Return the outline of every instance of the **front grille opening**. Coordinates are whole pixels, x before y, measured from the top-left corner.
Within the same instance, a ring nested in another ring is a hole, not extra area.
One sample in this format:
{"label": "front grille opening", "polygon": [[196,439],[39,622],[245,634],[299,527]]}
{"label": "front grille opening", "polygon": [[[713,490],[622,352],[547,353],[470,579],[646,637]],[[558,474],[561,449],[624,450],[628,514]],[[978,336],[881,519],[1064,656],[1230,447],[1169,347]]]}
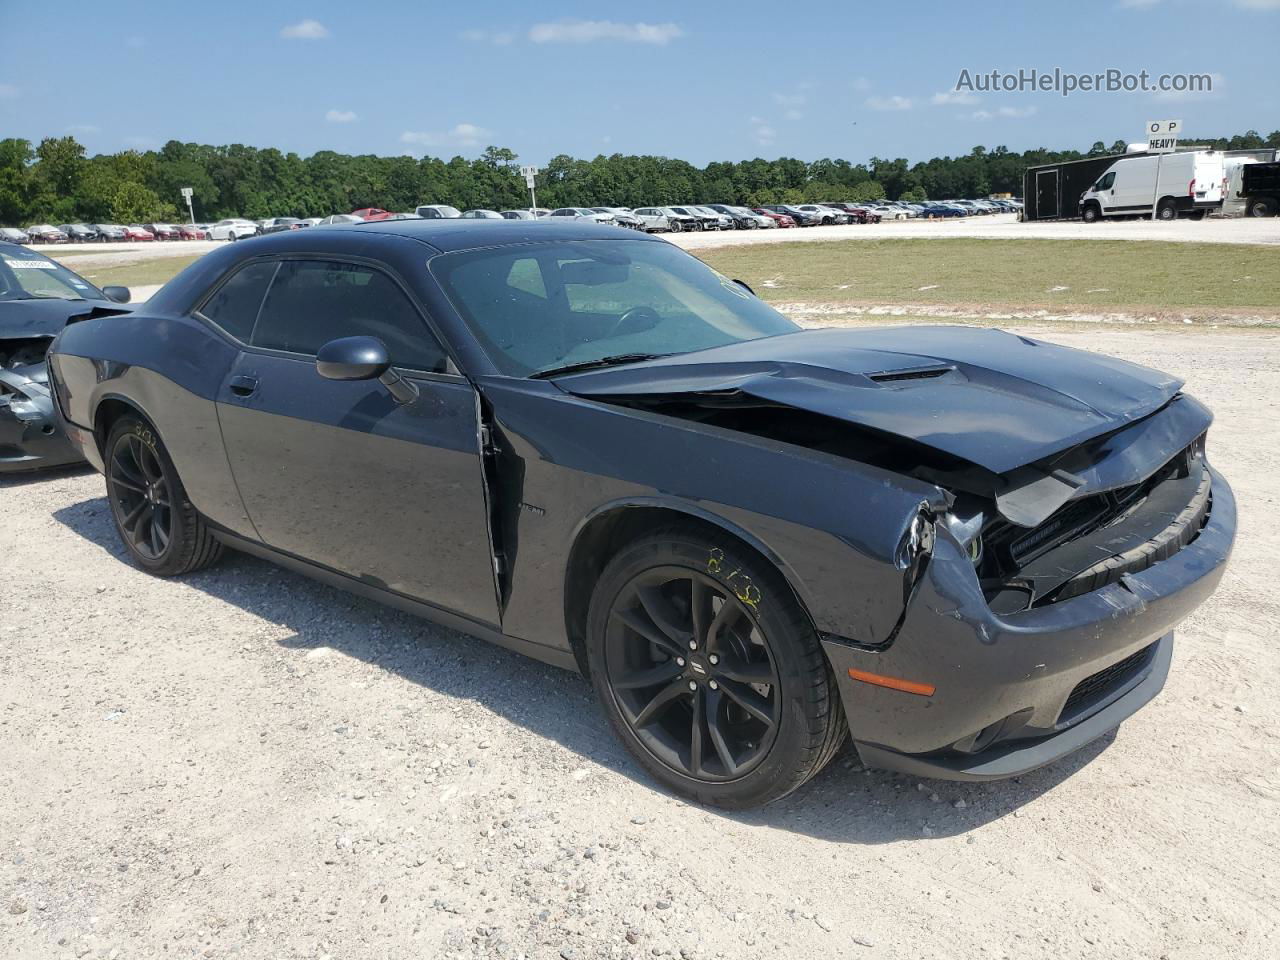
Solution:
{"label": "front grille opening", "polygon": [[1077,530],[1090,527],[1104,516],[1112,502],[1105,496],[1098,496],[1067,504],[1040,526],[1009,543],[1009,550],[1014,562],[1020,564],[1028,560],[1038,552],[1035,548],[1048,544],[1056,543],[1061,535],[1068,535]]}
{"label": "front grille opening", "polygon": [[[983,529],[984,551],[977,569],[985,597],[995,612],[1005,614],[1077,596],[1119,580],[1126,573],[1139,572],[1179,551],[1194,540],[1208,520],[1211,507],[1208,476],[1198,452],[1202,441],[1198,439],[1141,483],[1070,501],[1033,530],[1018,526],[996,516]],[[1170,488],[1162,484],[1184,481],[1194,472],[1203,478],[1199,490],[1167,528],[1142,545],[1099,560],[1091,567],[1055,569],[1053,553],[1084,537],[1094,536],[1097,532],[1122,525]]]}
{"label": "front grille opening", "polygon": [[1071,692],[1060,715],[1059,723],[1069,723],[1119,689],[1145,668],[1151,660],[1156,645],[1154,643],[1082,680]]}

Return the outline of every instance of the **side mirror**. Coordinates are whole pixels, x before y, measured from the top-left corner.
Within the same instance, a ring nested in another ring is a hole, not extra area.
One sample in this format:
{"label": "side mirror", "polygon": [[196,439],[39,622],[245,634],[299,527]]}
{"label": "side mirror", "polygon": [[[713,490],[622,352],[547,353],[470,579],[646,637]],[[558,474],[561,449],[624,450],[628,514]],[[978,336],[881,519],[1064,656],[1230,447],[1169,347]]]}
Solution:
{"label": "side mirror", "polygon": [[130,302],[131,298],[131,292],[128,287],[122,286],[106,286],[101,289],[103,293],[110,301],[122,304],[126,304]]}
{"label": "side mirror", "polygon": [[317,353],[316,366],[320,376],[333,380],[349,381],[373,379],[379,377],[391,367],[385,344],[377,338],[364,336],[354,336],[333,340],[323,345]]}
{"label": "side mirror", "polygon": [[328,379],[342,381],[354,381],[376,379],[388,390],[398,403],[407,404],[417,399],[419,392],[414,384],[404,379],[392,368],[385,344],[379,338],[364,336],[353,336],[333,340],[323,345],[317,353],[316,363],[317,373]]}

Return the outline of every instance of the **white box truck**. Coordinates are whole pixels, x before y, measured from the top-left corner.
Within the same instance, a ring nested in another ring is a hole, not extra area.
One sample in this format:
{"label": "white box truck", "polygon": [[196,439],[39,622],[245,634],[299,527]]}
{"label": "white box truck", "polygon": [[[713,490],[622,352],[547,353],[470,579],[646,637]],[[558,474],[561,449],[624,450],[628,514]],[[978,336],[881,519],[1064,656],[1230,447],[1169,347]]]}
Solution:
{"label": "white box truck", "polygon": [[1173,220],[1180,216],[1199,219],[1220,208],[1223,200],[1224,161],[1221,153],[1216,151],[1190,151],[1163,154],[1137,155],[1116,160],[1079,199],[1080,217],[1086,222],[1095,222],[1105,217],[1126,216],[1152,216],[1161,220]]}

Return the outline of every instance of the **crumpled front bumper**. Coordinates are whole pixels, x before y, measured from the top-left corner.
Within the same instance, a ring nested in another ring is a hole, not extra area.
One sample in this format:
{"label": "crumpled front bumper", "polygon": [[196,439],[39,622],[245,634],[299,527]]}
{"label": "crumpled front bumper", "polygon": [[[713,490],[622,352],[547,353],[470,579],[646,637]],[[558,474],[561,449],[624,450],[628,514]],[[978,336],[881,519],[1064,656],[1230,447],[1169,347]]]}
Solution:
{"label": "crumpled front bumper", "polygon": [[57,415],[52,397],[47,385],[10,371],[0,370],[0,473],[21,472],[79,463],[84,459],[79,450],[68,440]]}
{"label": "crumpled front bumper", "polygon": [[[941,529],[929,563],[892,644],[875,650],[828,639],[823,643],[839,684],[847,720],[859,753],[868,766],[948,779],[981,780],[1014,776],[1059,759],[1103,735],[1155,697],[1165,683],[1172,652],[1172,629],[1214,592],[1224,572],[1236,533],[1236,502],[1225,480],[1211,469],[1213,500],[1208,522],[1194,541],[1173,556],[1093,592],[1010,615],[995,615],[984,601],[971,566],[960,546]],[[852,680],[849,669],[934,685],[933,695],[923,696]],[[1082,701],[1077,687],[1126,659],[1132,666]]]}

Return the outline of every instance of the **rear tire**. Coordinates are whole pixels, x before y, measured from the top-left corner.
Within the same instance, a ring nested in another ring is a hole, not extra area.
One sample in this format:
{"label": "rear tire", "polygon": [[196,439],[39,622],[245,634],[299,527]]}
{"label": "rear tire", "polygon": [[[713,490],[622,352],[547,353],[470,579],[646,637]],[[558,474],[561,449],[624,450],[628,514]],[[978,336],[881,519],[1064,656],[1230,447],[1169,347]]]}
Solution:
{"label": "rear tire", "polygon": [[678,526],[657,531],[623,548],[605,567],[590,602],[586,634],[587,659],[592,682],[614,732],[646,771],[673,791],[700,802],[728,808],[748,808],[772,802],[799,788],[825,766],[843,743],[846,727],[836,683],[815,631],[777,569],[735,541]]}
{"label": "rear tire", "polygon": [[1174,204],[1170,201],[1164,199],[1157,208],[1156,217],[1159,221],[1169,222],[1177,219],[1177,210]]}
{"label": "rear tire", "polygon": [[168,577],[195,571],[214,563],[221,555],[223,548],[189,500],[171,459],[151,426],[139,416],[125,415],[116,420],[110,429],[104,448],[105,473],[108,499],[118,534],[135,564],[154,575]]}
{"label": "rear tire", "polygon": [[1275,203],[1267,199],[1258,199],[1250,202],[1247,211],[1247,216],[1262,218],[1276,216],[1277,208]]}

